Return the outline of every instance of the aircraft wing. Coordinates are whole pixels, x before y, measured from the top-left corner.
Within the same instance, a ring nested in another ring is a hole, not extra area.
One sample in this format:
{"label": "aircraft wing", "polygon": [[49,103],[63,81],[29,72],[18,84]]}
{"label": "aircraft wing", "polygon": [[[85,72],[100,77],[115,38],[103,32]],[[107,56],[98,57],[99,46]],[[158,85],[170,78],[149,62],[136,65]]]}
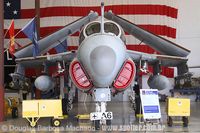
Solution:
{"label": "aircraft wing", "polygon": [[70,52],[65,52],[57,54],[48,55],[42,56],[37,56],[36,58],[32,57],[19,58],[15,60],[17,64],[20,64],[24,66],[22,67],[31,67],[29,68],[37,67],[41,66],[45,64],[48,66],[50,66],[54,65],[58,62],[63,62],[63,61],[67,62],[71,62],[74,58],[76,55],[76,51],[68,51]]}
{"label": "aircraft wing", "polygon": [[143,29],[135,24],[126,20],[121,17],[118,16],[114,14],[110,11],[106,13],[105,14],[105,18],[109,19],[110,20],[114,21],[120,25],[121,25],[124,30],[135,37],[141,41],[145,43],[151,47],[156,50],[160,53],[166,55],[174,56],[187,57],[190,52],[191,51],[179,45],[168,40]]}
{"label": "aircraft wing", "polygon": [[127,52],[128,56],[132,58],[133,60],[137,62],[142,61],[147,61],[149,64],[153,64],[158,62],[163,66],[173,67],[177,67],[179,65],[183,63],[186,63],[188,59],[185,57],[173,56],[163,55],[153,54],[149,54],[141,52],[129,50],[127,50]]}

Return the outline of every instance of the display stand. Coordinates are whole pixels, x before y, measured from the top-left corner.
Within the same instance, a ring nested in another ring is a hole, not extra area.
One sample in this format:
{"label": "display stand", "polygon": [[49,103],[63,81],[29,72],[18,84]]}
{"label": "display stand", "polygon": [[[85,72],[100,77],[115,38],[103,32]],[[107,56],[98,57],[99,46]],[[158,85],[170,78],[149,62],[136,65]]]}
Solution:
{"label": "display stand", "polygon": [[159,101],[158,94],[158,90],[156,89],[141,89],[140,92],[141,103],[140,112],[144,115],[142,116],[144,117],[139,119],[139,124],[143,124],[143,125],[147,126],[147,124],[152,124],[150,125],[159,124],[162,126],[161,114]]}

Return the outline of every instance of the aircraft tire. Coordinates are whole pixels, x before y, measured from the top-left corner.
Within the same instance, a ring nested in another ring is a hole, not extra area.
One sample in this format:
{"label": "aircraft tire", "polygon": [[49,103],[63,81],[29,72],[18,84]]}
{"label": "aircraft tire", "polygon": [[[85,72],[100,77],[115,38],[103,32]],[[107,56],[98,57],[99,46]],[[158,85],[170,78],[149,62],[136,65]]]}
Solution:
{"label": "aircraft tire", "polygon": [[111,124],[111,120],[106,120],[106,125],[110,126]]}
{"label": "aircraft tire", "polygon": [[95,130],[100,130],[100,120],[95,120]]}

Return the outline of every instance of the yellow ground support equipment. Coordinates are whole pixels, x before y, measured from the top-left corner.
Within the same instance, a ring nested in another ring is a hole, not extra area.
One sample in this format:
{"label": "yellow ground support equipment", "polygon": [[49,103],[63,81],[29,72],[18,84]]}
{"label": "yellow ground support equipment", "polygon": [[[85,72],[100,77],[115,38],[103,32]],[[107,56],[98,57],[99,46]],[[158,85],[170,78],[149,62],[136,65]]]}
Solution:
{"label": "yellow ground support equipment", "polygon": [[[183,126],[187,127],[188,125],[189,119],[188,121],[190,114],[190,99],[182,98],[168,98],[167,103],[167,105],[166,109],[168,118],[167,119],[168,126],[172,126],[174,122],[175,123],[183,123]],[[172,119],[173,117],[177,119],[179,118],[177,117],[182,118],[182,120],[176,121]]]}
{"label": "yellow ground support equipment", "polygon": [[5,112],[5,116],[11,115],[13,119],[14,118],[17,118],[18,116],[18,109],[19,103],[17,99],[18,98],[11,97],[7,97],[9,98],[5,98],[5,104],[4,104],[5,106],[5,110],[4,114]]}
{"label": "yellow ground support equipment", "polygon": [[61,122],[60,120],[65,118],[65,116],[63,116],[62,107],[62,100],[60,99],[56,99],[52,100],[27,100],[23,101],[22,106],[22,117],[27,119],[29,121],[30,125],[30,126],[35,127],[38,121],[41,117],[53,117],[51,121],[51,123],[52,125],[57,127],[60,126]]}
{"label": "yellow ground support equipment", "polygon": [[75,116],[77,119],[77,121],[82,120],[90,120],[90,115],[88,114],[80,114]]}
{"label": "yellow ground support equipment", "polygon": [[74,117],[77,119],[78,125],[83,127],[86,126],[84,127],[91,126],[90,114],[79,114]]}

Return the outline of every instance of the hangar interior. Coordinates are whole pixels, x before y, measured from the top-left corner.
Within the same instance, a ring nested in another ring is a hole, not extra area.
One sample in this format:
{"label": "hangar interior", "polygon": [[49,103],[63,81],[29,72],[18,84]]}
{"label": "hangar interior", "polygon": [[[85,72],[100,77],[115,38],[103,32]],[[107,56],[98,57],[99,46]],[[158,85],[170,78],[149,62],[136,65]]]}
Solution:
{"label": "hangar interior", "polygon": [[0,69],[0,131],[5,132],[51,131],[88,132],[96,131],[103,132],[135,132],[200,132],[199,126],[200,120],[199,112],[200,108],[200,62],[198,58],[200,37],[200,10],[198,6],[200,1],[194,0],[187,1],[173,0],[95,0],[94,1],[88,0],[84,1],[78,0],[60,0],[56,1],[52,0],[18,0],[14,1],[6,0],[2,0],[0,3],[1,16],[0,14],[0,29],[1,51],[0,66],[5,66]]}

